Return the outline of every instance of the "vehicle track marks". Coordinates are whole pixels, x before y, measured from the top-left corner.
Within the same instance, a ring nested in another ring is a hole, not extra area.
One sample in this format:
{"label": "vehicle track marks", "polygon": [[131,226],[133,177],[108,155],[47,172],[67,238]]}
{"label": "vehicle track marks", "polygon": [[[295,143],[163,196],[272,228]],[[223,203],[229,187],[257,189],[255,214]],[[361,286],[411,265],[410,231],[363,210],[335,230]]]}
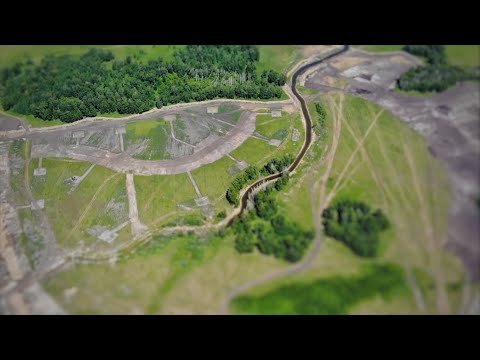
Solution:
{"label": "vehicle track marks", "polygon": [[122,173],[116,173],[111,175],[106,179],[104,181],[99,187],[96,191],[92,198],[85,208],[72,229],[68,234],[66,238],[68,242],[69,238],[70,239],[74,232],[75,232],[79,229],[78,228],[86,216],[88,212],[99,195],[104,187],[108,184],[108,182],[117,176],[121,174]]}

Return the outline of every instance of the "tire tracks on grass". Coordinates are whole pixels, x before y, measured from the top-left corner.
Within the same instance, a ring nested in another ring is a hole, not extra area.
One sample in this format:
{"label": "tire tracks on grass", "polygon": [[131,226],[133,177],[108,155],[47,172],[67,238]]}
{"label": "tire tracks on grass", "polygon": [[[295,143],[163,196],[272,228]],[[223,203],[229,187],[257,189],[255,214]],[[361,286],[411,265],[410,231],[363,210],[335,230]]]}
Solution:
{"label": "tire tracks on grass", "polygon": [[434,278],[437,295],[436,300],[436,305],[437,309],[440,314],[448,314],[450,311],[450,307],[447,293],[445,287],[445,280],[437,252],[437,245],[435,241],[434,231],[432,226],[432,222],[429,215],[426,210],[425,205],[426,204],[420,187],[420,183],[415,170],[415,163],[409,148],[402,141],[402,146],[404,150],[408,166],[411,173],[415,191],[419,200],[421,205],[419,210],[421,219],[425,227],[425,233],[427,240],[427,245],[429,250],[430,260],[430,264],[434,273]]}
{"label": "tire tracks on grass", "polygon": [[111,175],[106,179],[104,181],[99,187],[96,191],[92,198],[80,216],[72,229],[69,233],[66,238],[66,241],[70,240],[72,234],[78,230],[78,228],[86,216],[88,212],[99,195],[104,187],[105,187],[107,183],[115,177],[121,174],[122,173],[116,173]]}
{"label": "tire tracks on grass", "polygon": [[360,151],[361,147],[373,128],[381,114],[383,113],[383,108],[372,121],[361,140],[347,161],[334,186],[331,191],[328,195],[326,199],[327,204],[331,202],[336,193],[338,187],[346,174],[346,173],[355,157],[358,151]]}
{"label": "tire tracks on grass", "polygon": [[[410,205],[406,197],[403,186],[401,186],[398,180],[400,176],[396,168],[386,154],[386,150],[382,138],[375,132],[375,137],[380,149],[380,153],[383,158],[390,173],[393,174],[393,180],[398,188],[396,192],[400,197],[398,202],[403,208],[405,212],[412,213],[413,209]],[[420,311],[425,312],[427,311],[426,302],[422,291],[412,270],[412,265],[408,254],[405,254],[404,248],[402,247],[402,252],[405,256],[402,256],[405,260],[404,264],[407,276],[407,280],[412,290],[417,307]],[[398,215],[394,217],[398,227],[403,231],[405,231],[409,233],[411,239],[417,238],[412,234],[411,227],[398,219]],[[424,248],[423,243],[420,247]],[[425,256],[429,256],[428,255],[425,251]]]}
{"label": "tire tracks on grass", "polygon": [[[334,103],[334,105],[342,118],[344,124],[352,137],[355,141],[361,152],[362,156],[366,162],[372,177],[373,177],[378,189],[381,190],[383,205],[385,209],[389,209],[390,206],[387,200],[387,196],[394,203],[396,202],[390,188],[383,181],[375,169],[375,167],[364,144],[356,135],[343,113],[341,108]],[[411,270],[410,262],[407,260],[405,266],[407,274],[407,279],[410,285],[418,308],[423,312],[426,310],[425,300],[421,291]],[[380,110],[377,114],[372,114],[374,117],[374,121],[380,117],[384,110]],[[386,157],[382,149],[382,155],[389,165],[391,164],[389,160]],[[350,176],[361,164],[360,161],[355,168],[350,172]],[[337,190],[338,191],[347,183],[344,181]],[[374,132],[377,142],[379,137],[377,133]],[[394,217],[396,221],[398,227],[398,218]],[[365,133],[364,138],[369,134]]]}

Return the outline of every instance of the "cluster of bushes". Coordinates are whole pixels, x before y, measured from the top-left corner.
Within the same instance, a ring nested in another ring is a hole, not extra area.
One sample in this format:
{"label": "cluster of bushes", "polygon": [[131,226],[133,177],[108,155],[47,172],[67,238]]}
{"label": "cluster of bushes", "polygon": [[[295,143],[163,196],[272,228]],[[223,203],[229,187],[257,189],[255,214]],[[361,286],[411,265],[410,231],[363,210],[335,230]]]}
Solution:
{"label": "cluster of bushes", "polygon": [[275,182],[274,186],[275,190],[280,191],[284,189],[287,185],[289,181],[289,176],[287,173],[283,173],[281,177]]}
{"label": "cluster of bushes", "polygon": [[426,58],[427,62],[430,64],[446,64],[446,54],[444,45],[404,45],[403,50],[412,54],[418,56]]}
{"label": "cluster of bushes", "polygon": [[317,120],[314,122],[313,129],[316,135],[322,138],[325,136],[326,132],[326,112],[322,104],[316,101],[315,106],[315,110],[317,115],[315,119]]}
{"label": "cluster of bushes", "polygon": [[278,207],[273,195],[274,187],[268,186],[265,191],[260,192],[254,196],[254,210],[241,217],[236,219],[232,225],[232,228],[235,234],[235,248],[241,253],[247,253],[252,252],[256,247],[262,254],[269,255],[292,262],[296,262],[302,258],[306,250],[313,239],[314,235],[313,231],[307,231],[295,224],[289,221],[282,215],[278,214]]}
{"label": "cluster of bushes", "polygon": [[478,69],[465,69],[455,66],[442,64],[440,65],[429,65],[422,67],[413,68],[403,74],[398,81],[399,88],[403,90],[413,90],[421,92],[440,92],[455,84],[459,81],[474,80],[480,80],[480,73]]}
{"label": "cluster of bushes", "polygon": [[[239,194],[241,189],[247,184],[260,178],[260,177],[284,171],[293,162],[294,158],[291,154],[286,154],[279,158],[274,158],[270,160],[260,169],[254,165],[248,167],[232,181],[226,193],[226,198],[229,203],[235,206],[239,206]],[[284,182],[289,180],[281,180]],[[278,187],[282,187],[281,183]]]}
{"label": "cluster of bushes", "polygon": [[181,102],[198,101],[222,97],[229,98],[254,98],[261,99],[280,98],[282,94],[281,85],[285,84],[285,76],[274,71],[264,71],[258,76],[255,70],[259,59],[258,47],[253,46],[210,46],[190,45],[175,52],[172,61],[167,62],[159,59],[143,63],[128,56],[124,61],[116,61],[112,52],[94,49],[79,57],[69,55],[59,56],[47,56],[38,64],[28,61],[3,70],[0,74],[0,99],[5,110],[11,110],[24,114],[30,114],[45,120],[59,119],[65,122],[70,122],[101,113],[117,112],[121,114],[140,113],[152,108]]}
{"label": "cluster of bushes", "polygon": [[411,69],[402,75],[398,81],[398,88],[406,91],[413,90],[421,92],[441,92],[459,81],[472,80],[480,80],[480,73],[479,69],[466,69],[456,66],[448,65],[444,45],[405,45],[403,49],[412,54],[426,58],[428,65],[414,68]]}
{"label": "cluster of bushes", "polygon": [[374,211],[366,204],[358,201],[346,200],[337,201],[335,204],[324,210],[322,215],[323,219],[324,230],[327,235],[343,242],[355,253],[360,256],[371,257],[377,255],[379,246],[379,234],[390,226],[389,221],[380,209]]}
{"label": "cluster of bushes", "polygon": [[290,154],[286,154],[279,158],[274,158],[268,161],[264,166],[261,171],[262,176],[263,175],[274,174],[278,172],[282,172],[283,170],[287,169],[294,160],[294,156]]}
{"label": "cluster of bushes", "polygon": [[222,211],[218,212],[216,216],[217,220],[222,220],[226,218],[227,214],[225,210],[220,210]]}

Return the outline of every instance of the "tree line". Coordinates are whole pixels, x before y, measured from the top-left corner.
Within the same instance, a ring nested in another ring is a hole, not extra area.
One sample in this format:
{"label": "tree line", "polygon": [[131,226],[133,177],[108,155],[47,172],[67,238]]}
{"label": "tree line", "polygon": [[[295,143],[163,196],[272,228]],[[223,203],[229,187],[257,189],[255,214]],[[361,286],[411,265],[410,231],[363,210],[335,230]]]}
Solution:
{"label": "tree line", "polygon": [[316,102],[315,107],[316,115],[313,127],[313,129],[316,135],[323,139],[326,134],[326,115],[327,117],[326,111],[324,107],[320,102]]}
{"label": "tree line", "polygon": [[[278,213],[278,205],[273,195],[277,187],[270,185],[263,191],[256,194],[254,198],[254,210],[235,220],[231,226],[235,235],[235,249],[241,253],[251,253],[256,247],[262,254],[269,255],[291,262],[299,261],[314,238],[314,233],[303,229],[298,225],[288,220],[282,215]],[[281,182],[281,177],[276,183]]]}
{"label": "tree line", "polygon": [[38,65],[29,60],[0,71],[0,99],[5,110],[12,110],[25,115],[31,115],[46,120],[60,119],[65,122],[70,122],[104,113],[117,112],[121,114],[141,113],[152,108],[182,102],[199,101],[218,98],[268,99],[279,98],[283,95],[281,87],[286,81],[286,75],[270,70],[257,74],[256,68],[259,60],[259,52],[257,46],[245,45],[212,46],[190,45],[184,48],[176,50],[171,61],[163,61],[161,58],[144,63],[130,56],[123,60],[116,60],[112,52],[99,49],[92,49],[80,57],[69,55],[44,57]]}
{"label": "tree line", "polygon": [[480,68],[463,68],[447,64],[447,59],[444,45],[404,45],[403,50],[418,56],[424,57],[427,61],[427,65],[413,68],[404,73],[398,81],[398,88],[406,91],[413,90],[421,92],[441,92],[460,81],[473,80],[480,80]]}
{"label": "tree line", "polygon": [[379,234],[383,231],[389,228],[390,224],[387,218],[380,209],[374,211],[366,204],[362,202],[345,199],[337,202],[323,211],[322,215],[325,234],[342,242],[358,255],[366,257],[372,257],[377,255],[379,246]]}
{"label": "tree line", "polygon": [[[259,179],[259,178],[284,171],[293,162],[294,158],[291,154],[286,154],[279,158],[274,158],[270,160],[261,168],[259,168],[255,165],[248,166],[241,174],[237,175],[228,188],[226,192],[226,198],[229,203],[235,206],[239,206],[239,194],[242,188],[247,184]],[[281,181],[278,186],[279,188],[283,188],[289,180],[285,180],[282,175]]]}
{"label": "tree line", "polygon": [[417,56],[423,57],[427,60],[428,64],[434,65],[435,64],[446,64],[446,54],[444,45],[405,45],[402,49],[407,52]]}

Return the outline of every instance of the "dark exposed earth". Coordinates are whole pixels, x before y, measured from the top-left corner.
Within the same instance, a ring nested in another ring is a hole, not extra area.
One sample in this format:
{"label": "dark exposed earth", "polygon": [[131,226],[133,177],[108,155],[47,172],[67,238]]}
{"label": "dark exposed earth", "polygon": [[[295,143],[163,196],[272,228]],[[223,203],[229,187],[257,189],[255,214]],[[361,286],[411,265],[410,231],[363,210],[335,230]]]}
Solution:
{"label": "dark exposed earth", "polygon": [[4,131],[17,130],[21,122],[17,119],[0,114],[0,131]]}

